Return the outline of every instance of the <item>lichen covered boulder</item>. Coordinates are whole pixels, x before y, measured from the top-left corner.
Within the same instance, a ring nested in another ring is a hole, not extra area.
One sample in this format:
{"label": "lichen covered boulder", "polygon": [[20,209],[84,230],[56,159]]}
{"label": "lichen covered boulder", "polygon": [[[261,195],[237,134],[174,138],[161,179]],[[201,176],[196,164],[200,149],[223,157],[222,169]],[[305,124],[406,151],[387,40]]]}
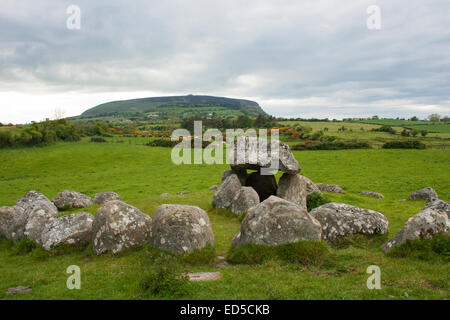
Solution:
{"label": "lichen covered boulder", "polygon": [[98,255],[110,251],[117,253],[129,248],[145,244],[148,240],[152,220],[149,216],[143,213],[138,209],[119,200],[114,200],[108,202],[97,211],[92,226],[92,240],[94,252]]}
{"label": "lichen covered boulder", "polygon": [[21,241],[24,237],[24,231],[27,220],[27,218],[24,214],[24,210],[20,207],[16,206],[9,207],[5,206],[0,208],[0,236],[4,237],[14,242]]}
{"label": "lichen covered boulder", "polygon": [[384,215],[373,210],[360,208],[342,203],[328,203],[312,210],[310,214],[322,224],[322,238],[328,242],[332,243],[339,238],[346,237],[356,234],[372,235],[377,234],[388,234],[388,221]]}
{"label": "lichen covered boulder", "polygon": [[248,175],[246,170],[225,170],[222,174],[221,183],[223,183],[226,179],[228,177],[233,174],[236,174],[238,177],[242,185],[245,185],[246,181]]}
{"label": "lichen covered boulder", "polygon": [[117,193],[113,192],[99,192],[101,193],[97,193],[94,197],[93,202],[97,204],[104,204],[109,201],[116,200],[122,200],[120,196]]}
{"label": "lichen covered boulder", "polygon": [[92,206],[92,199],[88,196],[78,192],[69,190],[64,190],[56,195],[52,200],[58,209],[62,210],[74,208],[86,208]]}
{"label": "lichen covered boulder", "polygon": [[305,180],[299,175],[283,174],[279,181],[276,195],[281,198],[294,203],[298,205],[307,211],[307,185]]}
{"label": "lichen covered boulder", "polygon": [[236,194],[242,186],[241,182],[236,174],[232,174],[227,176],[223,183],[217,189],[214,194],[213,201],[212,203],[214,207],[219,208],[230,208],[233,200]]}
{"label": "lichen covered boulder", "polygon": [[364,195],[377,198],[380,199],[384,199],[384,195],[381,194],[376,192],[370,192],[370,191],[368,192],[364,191],[360,193],[363,195]]}
{"label": "lichen covered boulder", "polygon": [[[26,193],[24,197],[17,201],[15,205],[11,207],[4,207],[0,208],[0,235],[15,242],[22,240],[27,236],[25,234],[26,228],[28,237],[33,241],[40,238],[38,233],[42,231],[41,224],[46,222],[53,217],[57,217],[57,208],[51,203],[49,199],[42,194],[32,190]],[[31,216],[33,218],[28,225]]]}
{"label": "lichen covered boulder", "polygon": [[444,213],[450,218],[450,203],[442,200],[434,200],[436,201],[429,202],[429,203],[425,205],[423,209],[431,209],[443,212]]}
{"label": "lichen covered boulder", "polygon": [[251,187],[241,187],[241,188],[237,193],[233,199],[231,208],[232,212],[238,215],[242,213],[247,211],[252,207],[260,203],[259,197],[256,191]]}
{"label": "lichen covered boulder", "polygon": [[394,247],[402,244],[409,240],[420,239],[430,239],[439,234],[448,234],[450,230],[450,221],[446,213],[440,210],[435,210],[431,208],[426,208],[409,219],[398,233],[384,244],[383,243],[382,249],[387,252]]}
{"label": "lichen covered boulder", "polygon": [[232,241],[232,246],[235,247],[250,243],[268,245],[274,246],[294,242],[301,240],[315,240],[319,241],[321,238],[321,224],[315,219],[303,208],[293,203],[275,196],[272,196],[259,204],[249,209],[244,219],[241,224],[241,228],[239,233],[235,235]]}
{"label": "lichen covered boulder", "polygon": [[319,189],[313,181],[312,181],[308,178],[304,176],[300,175],[297,176],[304,181],[306,185],[307,196],[308,195],[317,192],[317,193],[321,193]]}
{"label": "lichen covered boulder", "polygon": [[336,185],[330,185],[317,183],[316,185],[319,190],[322,191],[326,192],[335,193],[345,194],[345,192],[340,186]]}
{"label": "lichen covered boulder", "polygon": [[214,236],[209,218],[206,212],[198,207],[194,206],[164,204],[158,207],[153,218],[149,240],[150,245],[153,247],[179,254],[188,253],[198,249],[201,249],[208,245],[214,246]]}
{"label": "lichen covered boulder", "polygon": [[27,209],[25,209],[25,214],[28,218],[25,227],[24,232],[24,236],[28,239],[34,242],[39,245],[41,244],[41,239],[42,233],[48,224],[49,224],[58,218],[58,213],[57,209],[53,203],[47,199],[45,200],[37,200],[33,203],[29,204]]}
{"label": "lichen covered boulder", "polygon": [[33,190],[30,190],[20,199],[16,202],[15,206],[25,209],[31,204],[39,200],[50,201],[46,196],[40,193]]}
{"label": "lichen covered boulder", "polygon": [[438,196],[436,192],[433,188],[429,187],[427,187],[414,192],[409,196],[409,199],[414,200],[420,200],[433,201],[438,199]]}
{"label": "lichen covered boulder", "polygon": [[50,224],[48,224],[42,233],[41,240],[42,245],[45,250],[49,250],[62,244],[73,245],[82,245],[89,244],[92,239],[92,226],[94,219],[92,214],[85,212],[79,212],[61,217],[52,221]]}

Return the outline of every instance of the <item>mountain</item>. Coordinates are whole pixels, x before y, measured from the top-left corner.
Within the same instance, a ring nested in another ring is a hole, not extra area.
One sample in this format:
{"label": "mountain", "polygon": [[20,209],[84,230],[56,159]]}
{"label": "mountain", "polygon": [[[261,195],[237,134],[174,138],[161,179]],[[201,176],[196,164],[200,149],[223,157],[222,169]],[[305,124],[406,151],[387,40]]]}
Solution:
{"label": "mountain", "polygon": [[77,119],[96,118],[130,118],[134,119],[145,118],[153,118],[164,119],[176,117],[180,119],[194,115],[208,116],[215,112],[217,116],[233,118],[242,115],[247,115],[251,117],[255,117],[266,114],[256,102],[248,100],[219,97],[200,95],[188,95],[186,96],[171,96],[146,98],[118,101],[108,102],[94,107],[82,113]]}

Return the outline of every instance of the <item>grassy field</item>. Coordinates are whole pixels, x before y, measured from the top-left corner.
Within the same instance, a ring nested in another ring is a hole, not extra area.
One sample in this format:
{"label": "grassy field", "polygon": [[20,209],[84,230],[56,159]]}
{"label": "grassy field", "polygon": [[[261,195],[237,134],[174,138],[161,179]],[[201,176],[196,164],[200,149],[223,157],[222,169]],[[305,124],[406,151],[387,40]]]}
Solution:
{"label": "grassy field", "polygon": [[[312,128],[314,132],[322,130],[327,135],[335,136],[344,141],[353,141],[356,139],[362,142],[366,142],[376,148],[380,148],[385,142],[397,141],[416,140],[425,143],[427,147],[448,149],[450,145],[450,131],[442,130],[438,132],[432,129],[442,126],[450,129],[450,125],[440,124],[433,125],[431,124],[424,124],[412,127],[421,130],[428,130],[429,132],[426,137],[416,136],[418,137],[404,137],[399,134],[405,129],[402,125],[401,120],[397,120],[401,122],[393,124],[392,128],[396,130],[398,134],[394,135],[384,132],[370,131],[381,127],[381,123],[376,123],[372,124],[359,122],[316,122],[294,121],[286,121],[280,122],[280,126],[308,126]],[[287,140],[288,144],[292,145],[298,143],[298,141],[291,141]],[[339,129],[343,127],[347,129],[344,131]],[[410,124],[415,122],[408,121]]]}
{"label": "grassy field", "polygon": [[[117,191],[125,202],[132,204],[151,216],[161,203],[174,203],[196,205],[208,211],[215,235],[217,255],[229,252],[232,237],[239,229],[239,219],[215,212],[211,207],[213,191],[208,191],[209,186],[219,184],[222,171],[228,169],[228,165],[173,165],[170,159],[171,148],[148,147],[131,143],[114,144],[110,143],[97,144],[84,141],[79,143],[60,143],[46,147],[0,150],[0,205],[12,205],[30,189],[36,190],[51,198],[63,189],[77,190],[92,196],[99,191]],[[427,261],[414,258],[394,258],[386,255],[378,248],[387,237],[379,237],[353,243],[343,248],[331,248],[327,264],[307,266],[279,261],[269,261],[259,265],[236,265],[220,269],[214,265],[187,266],[188,271],[220,271],[223,277],[218,281],[190,284],[189,293],[181,298],[194,299],[450,299],[449,263],[444,260]],[[303,169],[302,173],[316,182],[338,184],[347,190],[347,195],[328,194],[332,200],[381,211],[390,221],[390,236],[394,235],[411,216],[419,212],[424,205],[423,201],[404,201],[410,193],[420,188],[432,186],[443,200],[450,201],[450,151],[437,149],[417,150],[371,150],[321,151],[293,152]],[[22,250],[20,246],[1,238],[0,246],[0,299],[141,299],[139,284],[147,247],[133,249],[117,255],[108,254],[98,257],[93,255],[90,248],[70,251],[63,255],[47,255],[40,249]],[[79,265],[82,272],[82,290],[68,290],[66,286],[68,265]],[[374,264],[381,267],[382,290],[368,290],[366,268]],[[33,292],[14,296],[5,295],[6,289],[20,285],[33,287]],[[359,195],[360,191],[375,191],[383,193],[387,198],[380,200]],[[171,192],[171,197],[161,198],[160,193]],[[94,206],[86,211],[94,213],[98,207]],[[175,195],[180,191],[190,191],[183,195]]]}
{"label": "grassy field", "polygon": [[354,123],[376,124],[379,125],[387,125],[395,127],[403,127],[411,129],[424,130],[434,133],[450,133],[450,122],[433,122],[421,120],[417,121],[402,120],[392,119],[380,119],[378,120],[362,120]]}

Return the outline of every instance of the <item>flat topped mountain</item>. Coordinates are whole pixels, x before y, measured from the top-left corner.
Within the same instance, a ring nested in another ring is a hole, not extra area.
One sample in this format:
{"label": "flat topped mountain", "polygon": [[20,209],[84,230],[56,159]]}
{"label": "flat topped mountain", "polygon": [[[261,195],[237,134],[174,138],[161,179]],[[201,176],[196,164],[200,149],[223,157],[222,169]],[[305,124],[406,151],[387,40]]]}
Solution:
{"label": "flat topped mountain", "polygon": [[156,97],[117,101],[101,104],[86,111],[78,118],[125,117],[158,117],[163,118],[169,116],[183,118],[195,115],[207,116],[215,112],[217,116],[226,117],[236,117],[242,115],[246,115],[253,117],[266,114],[256,102],[248,100],[200,95],[188,95],[186,96],[176,96]]}

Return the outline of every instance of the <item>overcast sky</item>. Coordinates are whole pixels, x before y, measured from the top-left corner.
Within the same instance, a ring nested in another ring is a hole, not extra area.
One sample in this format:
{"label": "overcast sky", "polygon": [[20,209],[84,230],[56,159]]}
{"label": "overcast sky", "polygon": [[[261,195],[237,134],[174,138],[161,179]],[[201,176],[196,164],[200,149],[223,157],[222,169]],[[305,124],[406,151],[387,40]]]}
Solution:
{"label": "overcast sky", "polygon": [[[416,115],[423,118],[432,113],[450,116],[450,0],[316,0],[268,1],[229,0],[129,1],[0,0],[0,122],[20,123],[52,117],[55,109],[65,110],[67,116],[76,115],[97,104],[113,100],[164,95],[204,94],[256,100],[265,111],[276,116],[340,118],[354,116],[410,117]],[[81,8],[81,29],[67,29],[67,9],[73,3]],[[377,5],[381,10],[381,30],[369,30],[367,7]]]}

